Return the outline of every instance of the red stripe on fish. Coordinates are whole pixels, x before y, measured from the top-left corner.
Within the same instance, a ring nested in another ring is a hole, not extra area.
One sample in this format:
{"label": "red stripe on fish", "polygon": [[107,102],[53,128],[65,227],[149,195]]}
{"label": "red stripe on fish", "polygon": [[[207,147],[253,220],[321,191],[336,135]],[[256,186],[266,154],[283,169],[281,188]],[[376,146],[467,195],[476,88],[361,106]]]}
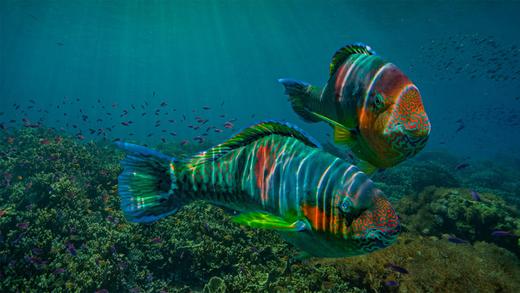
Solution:
{"label": "red stripe on fish", "polygon": [[347,67],[348,65],[346,63],[342,65],[338,71],[335,82],[335,96],[337,101],[339,101],[341,97],[342,93],[343,87],[345,83],[343,82],[345,78],[345,76],[347,72]]}
{"label": "red stripe on fish", "polygon": [[256,154],[256,159],[257,159],[254,170],[256,177],[256,181],[258,189],[259,187],[261,199],[264,204],[268,200],[267,185],[268,177],[272,168],[275,164],[275,160],[271,155],[271,148],[268,146],[260,146]]}

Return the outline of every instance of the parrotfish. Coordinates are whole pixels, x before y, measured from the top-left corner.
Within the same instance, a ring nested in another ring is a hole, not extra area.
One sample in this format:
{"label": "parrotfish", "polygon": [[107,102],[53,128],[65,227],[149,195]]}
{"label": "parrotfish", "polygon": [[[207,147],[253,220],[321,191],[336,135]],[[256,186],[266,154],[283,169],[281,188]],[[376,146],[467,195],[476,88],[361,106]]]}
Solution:
{"label": "parrotfish", "polygon": [[173,214],[182,206],[194,200],[204,200],[212,204],[241,212],[232,219],[237,223],[252,227],[278,231],[287,241],[302,250],[303,254],[320,257],[345,257],[368,253],[388,246],[395,242],[400,231],[400,225],[397,215],[389,202],[371,180],[355,166],[321,149],[316,140],[290,124],[273,121],[267,121],[249,127],[222,143],[184,160],[179,160],[141,146],[120,142],[115,144],[128,153],[121,162],[123,170],[118,179],[118,191],[121,198],[121,207],[127,220],[139,223],[149,223]]}
{"label": "parrotfish", "polygon": [[415,84],[396,66],[377,55],[369,46],[361,44],[352,44],[344,47],[336,52],[330,65],[330,78],[324,87],[315,86],[302,81],[287,79],[278,79],[284,86],[294,111],[307,122],[325,122],[334,128],[334,141],[350,148],[360,161],[360,167],[370,173],[379,168],[389,168],[413,156],[425,147],[430,131],[430,123],[422,102],[421,94]]}

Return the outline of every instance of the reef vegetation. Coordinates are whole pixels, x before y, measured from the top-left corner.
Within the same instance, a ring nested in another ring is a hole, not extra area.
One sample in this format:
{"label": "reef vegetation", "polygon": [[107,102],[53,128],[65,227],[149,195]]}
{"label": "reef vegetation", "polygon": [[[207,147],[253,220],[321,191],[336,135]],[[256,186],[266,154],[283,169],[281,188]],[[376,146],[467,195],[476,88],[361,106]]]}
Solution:
{"label": "reef vegetation", "polygon": [[[0,135],[0,292],[46,292],[50,291],[95,292],[307,292],[520,292],[520,243],[519,190],[520,180],[518,162],[511,160],[502,165],[499,159],[488,162],[475,162],[460,169],[460,159],[443,153],[425,153],[393,169],[377,174],[374,179],[383,191],[388,194],[400,215],[404,230],[396,244],[389,248],[363,256],[341,259],[299,259],[297,250],[282,240],[275,232],[244,227],[231,222],[232,212],[199,201],[184,207],[177,214],[152,224],[140,225],[127,222],[120,211],[117,190],[117,177],[120,172],[119,160],[124,156],[109,143],[85,142],[47,128],[4,129]],[[179,157],[207,148],[211,142],[196,147],[184,146],[175,141],[157,146],[160,151]]]}

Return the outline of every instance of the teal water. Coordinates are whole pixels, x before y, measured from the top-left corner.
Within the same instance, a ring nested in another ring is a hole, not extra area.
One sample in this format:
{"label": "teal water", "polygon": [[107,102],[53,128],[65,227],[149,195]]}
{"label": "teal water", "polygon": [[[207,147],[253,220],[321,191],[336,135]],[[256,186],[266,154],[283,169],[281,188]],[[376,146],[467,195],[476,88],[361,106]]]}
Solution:
{"label": "teal water", "polygon": [[[108,105],[119,103],[119,110],[148,101],[153,106],[165,100],[180,113],[188,113],[205,105],[217,108],[223,101],[222,114],[238,118],[236,125],[242,127],[266,118],[283,119],[302,124],[292,111],[277,80],[281,77],[292,77],[320,85],[326,83],[329,61],[335,50],[351,42],[363,42],[370,45],[383,57],[398,65],[418,85],[433,126],[428,149],[443,148],[462,155],[483,156],[500,152],[512,153],[519,148],[519,116],[509,117],[519,111],[518,86],[518,48],[518,16],[519,3],[504,1],[463,1],[395,2],[379,1],[369,4],[359,1],[63,1],[8,1],[0,2],[0,107],[7,109],[14,103],[22,104],[33,98],[50,112],[46,119],[49,123],[63,113],[50,109],[65,98],[80,98],[82,102],[61,110],[75,112],[82,107],[92,117],[98,116],[100,111],[88,108],[99,98]],[[130,114],[136,136],[147,134],[155,120],[149,115],[145,117]],[[485,73],[499,64],[503,74],[515,79],[495,80]],[[306,124],[306,128],[322,140],[327,126]],[[465,119],[465,130],[455,134],[458,119]],[[129,130],[118,126],[114,131],[122,138]],[[445,70],[442,65],[453,56],[455,64]],[[188,137],[194,134],[178,126],[175,130]],[[469,79],[469,68],[477,68],[476,79]],[[483,54],[486,62],[475,61],[476,52]],[[454,49],[457,44],[466,45],[464,54]],[[75,116],[57,121],[74,124]],[[497,43],[495,48],[484,42],[489,39]],[[467,70],[456,74],[457,64]],[[473,38],[484,43],[471,42]]]}
{"label": "teal water", "polygon": [[[520,292],[520,113],[520,1],[351,1],[273,0],[71,1],[1,0],[0,9],[0,292],[199,292],[224,292],[275,292]],[[332,147],[332,129],[324,123],[306,123],[293,112],[278,78],[293,78],[322,86],[328,81],[330,59],[339,48],[356,41],[368,44],[380,55],[398,66],[418,86],[433,129],[426,148],[416,157],[371,177],[399,215],[403,230],[394,246],[363,256],[334,260],[292,258],[300,252],[273,232],[240,226],[230,221],[231,212],[199,202],[181,208],[177,214],[150,225],[135,225],[124,219],[117,191],[121,155],[109,143],[119,140],[145,145],[179,158],[221,142],[244,127],[266,119],[285,120],[297,125],[325,145],[325,150],[344,158],[346,150]]]}

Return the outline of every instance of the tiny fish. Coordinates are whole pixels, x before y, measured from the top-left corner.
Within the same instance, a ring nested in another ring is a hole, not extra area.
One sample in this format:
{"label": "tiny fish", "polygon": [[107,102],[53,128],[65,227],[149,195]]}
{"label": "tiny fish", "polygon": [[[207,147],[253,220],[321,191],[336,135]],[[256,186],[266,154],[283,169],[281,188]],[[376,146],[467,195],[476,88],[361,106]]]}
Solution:
{"label": "tiny fish", "polygon": [[397,281],[391,280],[390,281],[386,281],[385,284],[385,286],[390,287],[395,287],[399,286],[399,283]]}
{"label": "tiny fish", "polygon": [[460,126],[456,129],[455,133],[457,133],[464,129],[466,127],[464,126],[466,125],[463,124],[459,125]]}
{"label": "tiny fish", "polygon": [[454,168],[457,170],[461,170],[466,168],[470,166],[470,165],[471,164],[467,163],[464,162],[459,164]]}
{"label": "tiny fish", "polygon": [[151,239],[151,242],[157,244],[157,243],[161,243],[162,241],[161,237],[155,237]]}
{"label": "tiny fish", "polygon": [[516,237],[516,235],[509,231],[497,230],[496,230],[491,233],[491,236],[496,237]]}
{"label": "tiny fish", "polygon": [[75,248],[74,244],[69,242],[66,246],[67,250],[72,256],[76,256],[77,254],[76,248]]}
{"label": "tiny fish", "polygon": [[228,123],[227,121],[224,125],[225,128],[229,129],[233,128],[234,124],[233,126],[233,123],[228,121]]}
{"label": "tiny fish", "polygon": [[454,236],[450,236],[449,238],[448,236],[448,241],[456,244],[465,244],[469,242],[467,241]]}
{"label": "tiny fish", "polygon": [[21,229],[25,229],[24,230],[28,228],[29,227],[29,223],[27,222],[24,222],[22,223],[15,224],[17,225],[15,226]]}
{"label": "tiny fish", "polygon": [[392,263],[387,263],[385,267],[393,271],[403,274],[408,274],[409,272],[404,268]]}
{"label": "tiny fish", "polygon": [[40,255],[44,252],[43,249],[36,247],[35,247],[31,249],[32,253],[36,255]]}
{"label": "tiny fish", "polygon": [[208,106],[203,106],[202,109],[206,110],[210,110],[211,108]]}
{"label": "tiny fish", "polygon": [[53,273],[54,275],[58,275],[64,273],[66,270],[63,268],[58,268],[54,270]]}
{"label": "tiny fish", "polygon": [[481,197],[480,197],[479,193],[473,190],[471,190],[471,195],[473,200],[476,201],[480,202],[481,201]]}

